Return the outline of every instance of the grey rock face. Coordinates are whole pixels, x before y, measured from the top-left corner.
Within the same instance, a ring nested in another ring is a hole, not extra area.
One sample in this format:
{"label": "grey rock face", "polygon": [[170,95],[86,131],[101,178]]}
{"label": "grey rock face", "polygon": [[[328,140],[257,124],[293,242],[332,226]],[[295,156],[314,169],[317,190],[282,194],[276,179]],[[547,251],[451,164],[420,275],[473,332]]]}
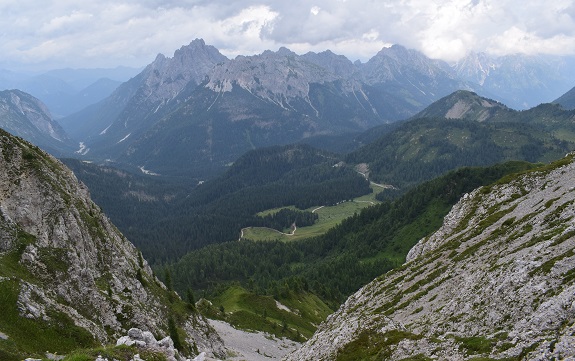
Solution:
{"label": "grey rock face", "polygon": [[163,353],[166,357],[168,361],[176,361],[176,351],[172,339],[168,336],[158,342],[150,331],[143,331],[137,328],[131,328],[128,332],[127,336],[124,336],[117,340],[116,345],[124,345],[131,346],[135,345],[140,348]]}
{"label": "grey rock face", "polygon": [[[160,335],[166,334],[169,308],[165,286],[155,278],[150,267],[138,251],[116,228],[90,199],[88,189],[76,179],[73,173],[57,160],[22,140],[0,131],[0,253],[10,252],[17,248],[21,250],[19,264],[30,275],[19,280],[18,308],[21,317],[41,321],[49,321],[53,312],[62,313],[71,319],[75,325],[88,330],[98,342],[108,343],[135,327]],[[216,351],[222,346],[217,335],[200,315],[193,314],[188,321],[195,327],[187,327],[189,341],[198,340],[198,347],[209,345]]]}
{"label": "grey rock face", "polygon": [[217,92],[231,91],[233,83],[263,99],[266,99],[283,107],[289,106],[289,100],[295,98],[306,99],[309,103],[309,88],[312,83],[324,83],[339,80],[340,76],[327,70],[323,67],[307,61],[302,57],[282,47],[278,52],[266,51],[260,55],[252,56],[240,56],[227,63],[216,66],[209,74],[210,81],[206,84],[207,88]]}
{"label": "grey rock face", "polygon": [[53,120],[48,108],[41,101],[29,94],[18,90],[7,90],[0,92],[0,127],[37,145],[53,153],[71,148],[70,141],[68,136],[59,124]]}
{"label": "grey rock face", "polygon": [[575,355],[573,328],[575,321],[575,195],[573,184],[575,169],[572,155],[556,165],[520,176],[508,182],[481,188],[463,197],[447,216],[441,229],[429,237],[420,241],[411,251],[405,265],[378,278],[352,296],[320,326],[316,334],[299,350],[289,356],[286,360],[334,360],[337,355],[361,344],[359,340],[370,340],[369,346],[392,361],[419,355],[444,360],[466,360],[478,357],[497,359],[520,357],[527,360],[573,359]]}

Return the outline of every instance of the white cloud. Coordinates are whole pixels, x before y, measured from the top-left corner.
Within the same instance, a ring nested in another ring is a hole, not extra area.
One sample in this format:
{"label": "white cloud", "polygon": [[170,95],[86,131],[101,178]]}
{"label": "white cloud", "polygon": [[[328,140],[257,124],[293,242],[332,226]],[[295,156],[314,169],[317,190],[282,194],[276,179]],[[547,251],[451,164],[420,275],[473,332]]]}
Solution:
{"label": "white cloud", "polygon": [[48,35],[52,35],[60,33],[68,34],[74,32],[81,31],[83,24],[89,23],[93,15],[89,13],[75,10],[71,13],[66,15],[56,17],[51,19],[46,23],[43,24],[38,32]]}
{"label": "white cloud", "polygon": [[367,60],[385,46],[396,43],[421,51],[430,57],[455,60],[471,50],[505,54],[519,52],[560,54],[575,53],[575,0],[557,0],[552,2],[509,0],[356,0],[352,1],[336,0],[293,0],[289,2],[274,0],[240,0],[232,2],[219,0],[102,0],[95,2],[80,2],[76,0],[45,0],[40,7],[36,0],[5,0],[0,3],[0,39],[1,67],[19,64],[50,67],[87,67],[125,65],[144,66],[160,52],[170,56],[174,50],[196,38],[202,38],[228,56],[247,55],[285,46],[299,53],[329,49],[354,59]]}

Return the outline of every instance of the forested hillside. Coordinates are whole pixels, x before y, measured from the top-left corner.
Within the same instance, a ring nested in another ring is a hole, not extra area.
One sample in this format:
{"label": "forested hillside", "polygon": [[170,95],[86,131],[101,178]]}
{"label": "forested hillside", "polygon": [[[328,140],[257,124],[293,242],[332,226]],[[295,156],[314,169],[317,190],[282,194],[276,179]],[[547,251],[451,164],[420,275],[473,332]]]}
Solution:
{"label": "forested hillside", "polygon": [[[333,204],[371,192],[368,181],[352,169],[338,165],[339,161],[334,155],[303,145],[291,145],[260,149],[248,153],[235,162],[222,177],[200,184],[193,185],[179,181],[169,181],[146,177],[138,177],[108,169],[76,162],[70,162],[79,178],[86,182],[92,191],[95,201],[115,220],[119,228],[140,248],[147,259],[154,263],[174,261],[189,251],[209,244],[237,240],[243,227],[260,226],[276,227],[278,223],[274,220],[258,217],[256,213],[269,209],[286,206],[294,206],[302,210],[312,207]],[[282,221],[282,229],[289,226],[298,218],[310,218],[309,214],[300,212],[291,214]]]}
{"label": "forested hillside", "polygon": [[572,121],[575,111],[566,111],[558,105],[542,104],[532,109],[519,112],[508,109],[500,104],[468,92],[457,92],[433,104],[421,113],[426,118],[415,118],[404,122],[395,129],[372,142],[347,155],[344,160],[349,163],[368,163],[370,171],[369,176],[375,181],[392,185],[404,189],[462,166],[485,166],[508,160],[523,160],[531,162],[547,162],[560,158],[575,147],[575,126]]}
{"label": "forested hillside", "polygon": [[[294,242],[255,242],[247,240],[211,245],[191,252],[167,268],[172,276],[174,287],[181,293],[188,289],[214,296],[226,289],[227,285],[238,283],[254,293],[261,293],[280,297],[292,291],[307,290],[315,293],[335,307],[350,294],[375,277],[403,263],[407,252],[418,240],[437,229],[452,205],[464,194],[479,186],[493,182],[506,174],[532,168],[530,163],[510,162],[486,168],[464,168],[418,186],[397,200],[368,208],[344,221],[321,237]],[[161,267],[157,273],[164,272]]]}

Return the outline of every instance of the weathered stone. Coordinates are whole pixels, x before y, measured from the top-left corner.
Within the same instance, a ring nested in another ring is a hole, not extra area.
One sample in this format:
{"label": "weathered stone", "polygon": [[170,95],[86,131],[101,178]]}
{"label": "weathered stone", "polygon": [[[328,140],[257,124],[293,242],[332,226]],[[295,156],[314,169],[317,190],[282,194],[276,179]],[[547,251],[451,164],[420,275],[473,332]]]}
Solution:
{"label": "weathered stone", "polygon": [[135,328],[133,328],[128,331],[128,335],[118,339],[116,345],[126,345],[130,346],[135,345],[136,347],[156,352],[160,352],[164,354],[169,361],[176,361],[176,351],[172,339],[168,336],[159,341],[155,339],[152,333]]}
{"label": "weathered stone", "polygon": [[205,356],[206,356],[205,352],[203,352],[201,353],[192,360],[193,361],[203,361],[205,360]]}

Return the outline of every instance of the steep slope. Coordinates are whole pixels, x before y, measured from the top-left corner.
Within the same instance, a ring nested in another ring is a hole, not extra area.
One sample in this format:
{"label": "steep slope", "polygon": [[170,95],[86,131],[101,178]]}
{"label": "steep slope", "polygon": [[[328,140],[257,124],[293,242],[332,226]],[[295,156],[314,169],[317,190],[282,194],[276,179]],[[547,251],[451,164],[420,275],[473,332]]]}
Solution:
{"label": "steep slope", "polygon": [[87,190],[66,167],[50,156],[22,140],[0,131],[0,284],[0,300],[2,312],[0,316],[0,352],[3,359],[21,359],[23,355],[42,355],[46,351],[62,353],[80,347],[113,342],[133,327],[150,331],[156,335],[177,337],[173,332],[168,332],[170,322],[179,325],[182,345],[180,351],[188,354],[210,349],[217,353],[221,348],[221,341],[204,319],[190,309],[173,293],[157,280],[137,249],[123,237],[96,205],[91,201]]}
{"label": "steep slope", "polygon": [[537,170],[507,178],[491,186],[480,188],[464,196],[445,218],[442,228],[431,236],[423,239],[411,250],[405,265],[378,278],[350,297],[340,309],[323,323],[316,334],[301,349],[289,356],[286,360],[331,360],[412,359],[425,360],[433,358],[448,360],[492,359],[527,360],[570,359],[574,357],[575,291],[575,194],[572,183],[575,172],[574,156],[570,155],[561,161]]}
{"label": "steep slope", "polygon": [[557,99],[553,101],[553,103],[558,104],[560,104],[563,108],[568,109],[575,109],[575,87],[574,87],[566,93]]}
{"label": "steep slope", "polygon": [[0,92],[0,127],[35,144],[56,155],[70,154],[72,150],[72,144],[66,133],[58,123],[54,121],[48,109],[41,101],[29,94],[18,90],[8,90]]}

